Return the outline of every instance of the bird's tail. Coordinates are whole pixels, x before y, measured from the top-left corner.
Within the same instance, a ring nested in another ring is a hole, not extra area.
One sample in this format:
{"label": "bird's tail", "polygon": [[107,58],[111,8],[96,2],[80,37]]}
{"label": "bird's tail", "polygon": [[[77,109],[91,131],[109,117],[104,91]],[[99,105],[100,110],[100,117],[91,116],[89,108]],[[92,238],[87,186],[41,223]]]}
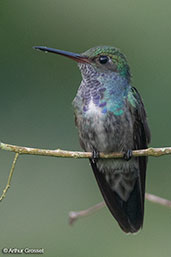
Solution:
{"label": "bird's tail", "polygon": [[124,232],[129,233],[133,233],[137,232],[142,226],[143,224],[144,208],[145,180],[144,178],[142,183],[141,178],[142,177],[138,177],[135,182],[133,189],[128,198],[126,201],[122,200],[120,196],[113,190],[112,190],[110,186],[107,182],[103,173],[98,170],[96,163],[94,163],[91,159],[90,161],[91,165],[98,184],[106,204],[113,215]]}

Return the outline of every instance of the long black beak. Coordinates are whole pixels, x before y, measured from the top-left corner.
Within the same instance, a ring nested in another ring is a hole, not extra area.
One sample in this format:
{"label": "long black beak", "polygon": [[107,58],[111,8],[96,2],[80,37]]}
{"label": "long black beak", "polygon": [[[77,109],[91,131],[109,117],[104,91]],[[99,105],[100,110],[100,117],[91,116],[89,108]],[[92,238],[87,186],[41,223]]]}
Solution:
{"label": "long black beak", "polygon": [[34,46],[33,48],[37,50],[43,51],[46,52],[54,53],[60,55],[70,58],[76,61],[76,62],[83,63],[90,63],[90,62],[87,56],[84,56],[80,54],[70,52],[57,49],[45,47],[46,46]]}

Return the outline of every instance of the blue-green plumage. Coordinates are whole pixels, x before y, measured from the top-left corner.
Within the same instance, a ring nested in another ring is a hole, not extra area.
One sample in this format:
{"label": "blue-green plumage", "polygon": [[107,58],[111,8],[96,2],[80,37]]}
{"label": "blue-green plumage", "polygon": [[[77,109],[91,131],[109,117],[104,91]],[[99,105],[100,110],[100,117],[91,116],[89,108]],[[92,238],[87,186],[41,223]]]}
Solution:
{"label": "blue-green plumage", "polygon": [[[82,75],[82,81],[73,103],[75,111],[75,118],[79,133],[80,142],[82,147],[85,151],[93,151],[109,153],[116,152],[147,148],[150,138],[150,133],[147,122],[143,103],[139,94],[136,89],[131,86],[129,66],[125,57],[119,50],[113,47],[102,46],[93,48],[80,55],[63,51],[42,47],[35,47],[38,49],[55,53],[69,57],[77,61]],[[137,158],[132,158],[128,161],[121,159],[99,159],[95,161],[90,160],[90,162],[100,189],[106,203],[112,214],[116,219],[121,227],[126,233],[130,232],[133,233],[139,230],[143,224],[144,208],[145,180],[147,157],[139,157]]]}

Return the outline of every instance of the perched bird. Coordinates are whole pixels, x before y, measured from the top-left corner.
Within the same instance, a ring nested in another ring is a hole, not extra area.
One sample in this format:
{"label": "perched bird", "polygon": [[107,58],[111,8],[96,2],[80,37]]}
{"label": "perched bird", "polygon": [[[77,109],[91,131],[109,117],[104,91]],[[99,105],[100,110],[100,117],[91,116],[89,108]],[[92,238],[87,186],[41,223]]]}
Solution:
{"label": "perched bird", "polygon": [[[85,151],[90,151],[93,153],[90,161],[93,171],[101,192],[108,208],[119,224],[122,230],[127,233],[135,233],[142,227],[144,214],[145,180],[146,175],[147,157],[132,157],[132,150],[139,149],[145,149],[150,141],[150,131],[147,122],[146,114],[142,100],[137,90],[131,86],[131,80],[130,69],[126,58],[117,48],[108,46],[99,46],[92,48],[81,54],[78,54],[51,48],[36,45],[35,49],[62,55],[71,58],[77,62],[82,75],[82,81],[73,102],[75,113],[75,121],[79,132],[80,144]],[[101,159],[97,157],[99,152],[109,153],[116,152],[124,152],[124,159]]]}

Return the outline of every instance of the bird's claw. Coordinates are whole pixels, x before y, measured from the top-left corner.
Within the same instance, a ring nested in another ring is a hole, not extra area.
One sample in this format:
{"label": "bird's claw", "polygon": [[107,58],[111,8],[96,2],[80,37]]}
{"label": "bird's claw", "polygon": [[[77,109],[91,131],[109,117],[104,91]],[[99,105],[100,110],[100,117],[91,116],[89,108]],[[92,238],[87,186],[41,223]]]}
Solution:
{"label": "bird's claw", "polygon": [[124,153],[124,157],[123,158],[127,161],[129,161],[132,157],[132,150],[128,149],[130,150],[128,150]]}
{"label": "bird's claw", "polygon": [[93,150],[92,153],[92,159],[93,163],[96,163],[99,158],[99,152],[97,150]]}

